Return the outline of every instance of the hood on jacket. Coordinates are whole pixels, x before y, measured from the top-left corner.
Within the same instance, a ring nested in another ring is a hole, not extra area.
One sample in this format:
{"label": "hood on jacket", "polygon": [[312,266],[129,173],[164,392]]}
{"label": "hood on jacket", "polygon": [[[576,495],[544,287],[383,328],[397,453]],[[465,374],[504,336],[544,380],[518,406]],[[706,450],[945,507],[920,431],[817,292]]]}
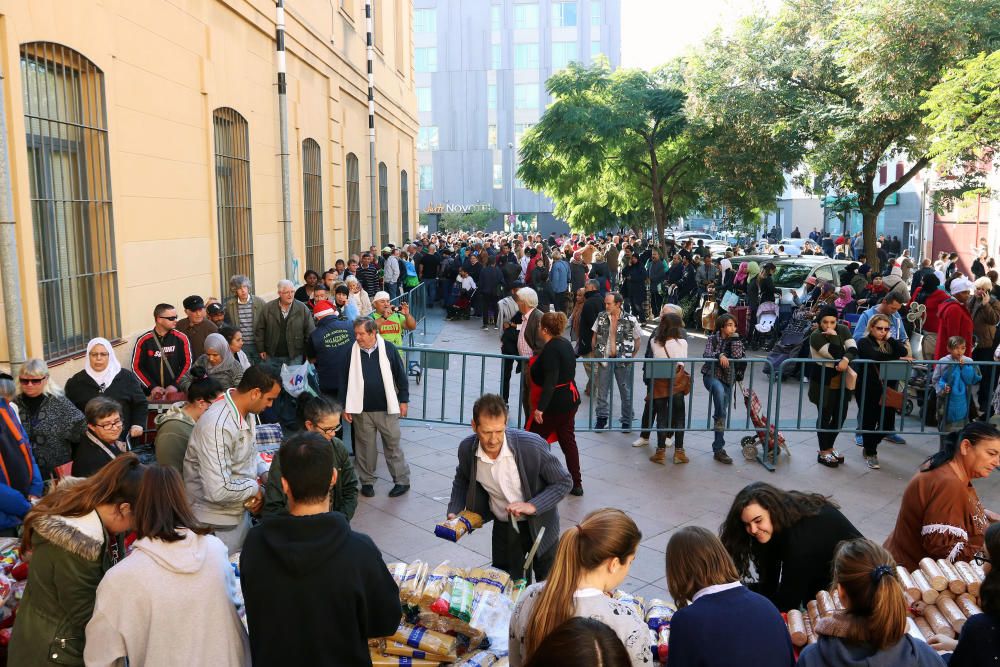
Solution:
{"label": "hood on jacket", "polygon": [[171,405],[166,412],[156,416],[154,421],[158,428],[163,426],[166,422],[174,420],[184,422],[194,427],[195,422],[183,409],[185,402],[181,401]]}
{"label": "hood on jacket", "polygon": [[273,552],[273,557],[291,573],[301,575],[311,572],[329,560],[345,546],[351,533],[350,527],[345,516],[339,512],[330,512],[322,514],[305,516],[277,516],[264,521],[257,529],[261,531],[264,544]]}
{"label": "hood on jacket", "polygon": [[208,542],[203,536],[185,529],[181,529],[177,532],[183,535],[183,539],[172,542],[159,539],[143,538],[136,541],[133,546],[134,550],[141,551],[155,561],[159,566],[168,571],[183,574],[192,574],[198,572],[204,564],[207,557]]}
{"label": "hood on jacket", "polygon": [[816,630],[819,640],[815,649],[824,657],[824,664],[846,667],[895,667],[901,665],[911,665],[916,666],[924,664],[909,634],[904,634],[901,640],[894,645],[878,651],[864,640],[867,634],[863,620],[845,613],[840,612],[832,616],[822,618],[816,626]]}
{"label": "hood on jacket", "polygon": [[89,561],[97,561],[101,558],[105,542],[105,533],[103,525],[96,510],[85,515],[78,517],[70,517],[55,515],[39,517],[33,524],[34,531],[52,544]]}

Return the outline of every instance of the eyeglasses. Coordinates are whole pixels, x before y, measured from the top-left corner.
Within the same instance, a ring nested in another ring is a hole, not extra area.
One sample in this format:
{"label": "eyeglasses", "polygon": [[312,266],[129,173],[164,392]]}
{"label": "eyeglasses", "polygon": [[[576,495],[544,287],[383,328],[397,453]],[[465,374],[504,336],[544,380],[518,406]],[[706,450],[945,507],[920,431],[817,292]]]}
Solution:
{"label": "eyeglasses", "polygon": [[325,436],[329,438],[335,436],[337,430],[338,430],[339,426],[333,427],[324,428],[317,425],[316,429]]}
{"label": "eyeglasses", "polygon": [[176,321],[178,318],[177,314],[173,316],[159,316],[159,319],[162,319],[170,321]]}
{"label": "eyeglasses", "polygon": [[114,421],[103,424],[95,424],[96,427],[109,431],[114,430],[121,427],[123,423],[121,419],[119,419]]}
{"label": "eyeglasses", "polygon": [[992,565],[991,559],[980,553],[981,554],[976,554],[973,558],[973,560],[976,564],[981,566],[987,563]]}
{"label": "eyeglasses", "polygon": [[43,377],[41,378],[30,378],[20,377],[19,381],[21,385],[33,385],[40,384],[48,378]]}
{"label": "eyeglasses", "polygon": [[889,331],[891,327],[884,326],[882,327],[873,327],[872,326],[873,330],[880,331]]}

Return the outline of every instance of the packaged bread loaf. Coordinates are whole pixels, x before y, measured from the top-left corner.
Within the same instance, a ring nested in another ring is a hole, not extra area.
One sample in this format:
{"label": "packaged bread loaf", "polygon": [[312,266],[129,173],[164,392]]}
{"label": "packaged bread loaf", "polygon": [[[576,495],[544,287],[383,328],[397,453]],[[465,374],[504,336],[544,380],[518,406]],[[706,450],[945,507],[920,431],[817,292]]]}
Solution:
{"label": "packaged bread loaf", "polygon": [[454,655],[444,655],[429,653],[396,641],[389,640],[385,642],[382,652],[387,655],[392,655],[427,660],[435,663],[450,662],[456,659]]}
{"label": "packaged bread loaf", "polygon": [[792,643],[795,647],[800,648],[806,645],[808,638],[802,613],[796,609],[792,609],[787,614],[787,624]]}
{"label": "packaged bread loaf", "polygon": [[370,656],[373,667],[395,667],[399,666],[414,667],[439,667],[440,662],[422,659],[417,659],[403,656],[387,655],[375,650],[370,649]]}
{"label": "packaged bread loaf", "polygon": [[927,622],[923,617],[917,616],[915,617],[910,617],[923,636],[925,641],[929,641],[933,636],[934,632]]}
{"label": "packaged bread loaf", "polygon": [[982,613],[982,610],[970,594],[966,593],[961,595],[957,598],[956,603],[967,619],[976,614]]}
{"label": "packaged bread loaf", "polygon": [[921,599],[921,592],[914,582],[909,572],[902,566],[896,566],[896,572],[904,591],[910,594],[911,597],[915,600]]}
{"label": "packaged bread loaf", "polygon": [[417,602],[418,605],[424,608],[430,608],[440,598],[449,584],[452,577],[464,574],[460,569],[450,566],[449,561],[445,561],[432,570],[428,574]]}
{"label": "packaged bread loaf", "polygon": [[401,600],[408,603],[415,603],[419,598],[419,594],[425,577],[427,572],[428,565],[420,560],[415,560],[407,566],[406,572],[402,582],[399,586]]}
{"label": "packaged bread loaf", "polygon": [[454,667],[494,667],[498,660],[498,656],[486,650],[477,650],[466,654],[460,659],[457,662],[453,663]]}
{"label": "packaged bread loaf", "polygon": [[944,559],[938,559],[937,563],[948,582],[948,590],[957,595],[967,592],[967,586],[964,580],[958,572],[954,564]]}
{"label": "packaged bread loaf", "polygon": [[927,636],[926,638],[917,626],[913,618],[909,616],[907,618],[907,626],[906,633],[915,639],[918,639],[925,642],[929,641]]}
{"label": "packaged bread loaf", "polygon": [[947,598],[939,598],[936,604],[937,607],[954,630],[956,634],[960,633],[966,619],[964,614],[954,600]]}
{"label": "packaged bread loaf", "polygon": [[396,642],[429,653],[440,655],[456,655],[457,641],[455,637],[423,628],[401,623],[394,635],[386,640]]}
{"label": "packaged bread loaf", "polygon": [[936,562],[928,556],[919,561],[919,568],[932,588],[937,591],[943,591],[947,589],[948,585],[947,579]]}
{"label": "packaged bread loaf", "polygon": [[933,604],[937,599],[938,595],[938,591],[931,587],[922,571],[916,570],[911,573],[911,579],[919,591],[921,600],[928,604]]}
{"label": "packaged bread loaf", "polygon": [[394,562],[387,565],[387,567],[392,577],[396,583],[397,587],[401,586],[406,574],[408,564],[400,562]]}
{"label": "packaged bread loaf", "polygon": [[820,617],[824,617],[831,616],[836,609],[831,596],[829,592],[824,590],[817,592],[816,601]]}
{"label": "packaged bread loaf", "polygon": [[807,603],[806,608],[811,626],[815,627],[818,622],[820,618],[818,607],[816,600],[811,600]]}
{"label": "packaged bread loaf", "polygon": [[456,543],[463,536],[483,526],[483,521],[482,516],[477,513],[468,510],[464,510],[452,519],[448,519],[437,524],[434,531],[436,536]]}
{"label": "packaged bread loaf", "polygon": [[952,639],[956,636],[951,625],[940,611],[935,605],[927,605],[923,612],[924,617],[934,634],[942,635]]}
{"label": "packaged bread loaf", "polygon": [[491,567],[475,568],[470,571],[468,575],[469,580],[475,584],[475,593],[478,594],[494,591],[501,594],[505,592],[511,581],[510,575],[506,571]]}
{"label": "packaged bread loaf", "polygon": [[967,592],[977,597],[980,590],[981,579],[972,568],[968,562],[956,562],[955,565],[957,571],[962,578],[966,585]]}

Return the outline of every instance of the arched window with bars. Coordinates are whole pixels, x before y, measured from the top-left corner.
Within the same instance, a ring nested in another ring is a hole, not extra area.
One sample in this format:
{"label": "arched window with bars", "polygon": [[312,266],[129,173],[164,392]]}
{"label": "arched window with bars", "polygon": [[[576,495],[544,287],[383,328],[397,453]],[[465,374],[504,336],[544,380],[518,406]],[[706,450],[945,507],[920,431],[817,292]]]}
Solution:
{"label": "arched window with bars", "polygon": [[221,294],[229,293],[229,280],[234,275],[246,275],[253,283],[253,246],[248,123],[244,117],[232,108],[218,108],[213,113],[218,230],[218,239]]}

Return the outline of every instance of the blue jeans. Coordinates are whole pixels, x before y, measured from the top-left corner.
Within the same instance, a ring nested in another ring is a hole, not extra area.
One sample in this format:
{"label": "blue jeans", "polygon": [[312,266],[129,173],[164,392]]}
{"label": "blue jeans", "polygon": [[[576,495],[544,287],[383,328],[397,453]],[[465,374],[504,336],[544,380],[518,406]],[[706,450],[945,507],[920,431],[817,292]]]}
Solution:
{"label": "blue jeans", "polygon": [[384,287],[391,299],[396,299],[399,295],[399,283],[385,283]]}
{"label": "blue jeans", "polygon": [[611,379],[613,375],[618,388],[621,400],[621,420],[624,425],[631,425],[633,417],[632,394],[632,373],[633,363],[614,363],[610,362],[606,365],[601,363],[594,364],[597,375],[597,391],[595,411],[597,418],[610,419],[610,401]]}
{"label": "blue jeans", "polygon": [[421,282],[426,285],[427,305],[430,307],[437,301],[437,296],[438,278],[432,279],[423,279]]}
{"label": "blue jeans", "polygon": [[716,423],[714,430],[713,452],[721,451],[725,447],[724,435],[730,404],[730,400],[733,388],[712,375],[703,375],[704,384],[711,397],[713,410],[711,415]]}

